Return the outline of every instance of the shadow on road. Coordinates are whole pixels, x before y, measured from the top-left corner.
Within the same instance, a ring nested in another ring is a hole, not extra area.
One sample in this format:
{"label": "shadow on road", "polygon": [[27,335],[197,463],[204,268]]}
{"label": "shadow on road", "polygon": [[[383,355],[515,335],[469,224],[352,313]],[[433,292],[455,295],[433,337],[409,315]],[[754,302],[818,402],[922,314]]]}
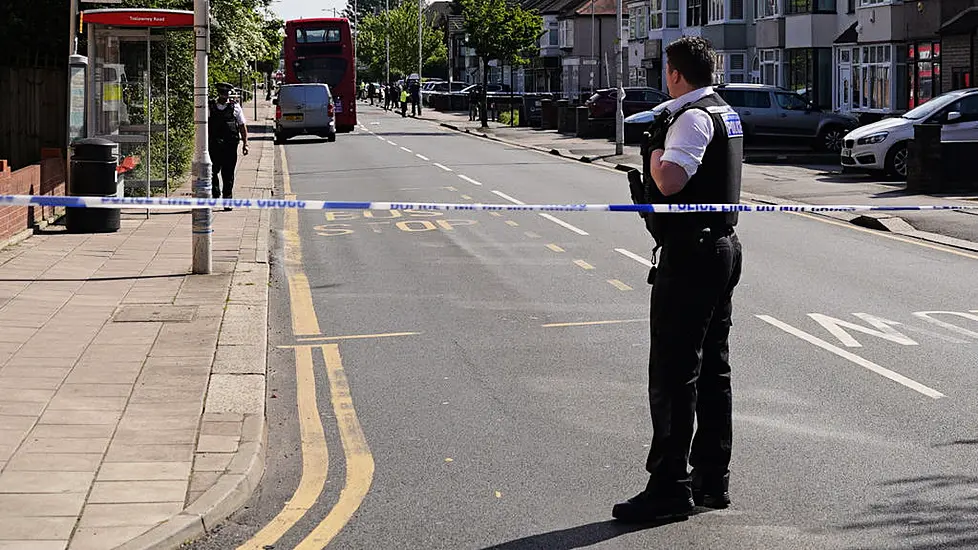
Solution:
{"label": "shadow on road", "polygon": [[[935,475],[891,480],[882,485],[894,491],[886,501],[873,504],[861,515],[861,519],[842,525],[841,530],[854,532],[861,531],[885,534],[914,548],[969,549],[978,549],[978,477],[951,475]],[[974,440],[954,442],[954,444],[976,444]]]}
{"label": "shadow on road", "polygon": [[627,524],[612,520],[592,523],[571,528],[533,535],[485,548],[482,550],[529,550],[533,549],[560,550],[569,550],[586,547],[630,533],[655,528],[685,520],[679,519],[645,524]]}

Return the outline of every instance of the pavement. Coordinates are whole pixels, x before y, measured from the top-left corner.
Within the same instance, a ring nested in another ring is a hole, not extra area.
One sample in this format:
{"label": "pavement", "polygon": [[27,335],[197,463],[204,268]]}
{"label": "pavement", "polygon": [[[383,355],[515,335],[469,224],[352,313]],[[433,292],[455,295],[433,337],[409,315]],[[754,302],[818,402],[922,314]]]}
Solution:
{"label": "pavement", "polygon": [[[839,164],[816,164],[817,160],[800,160],[796,152],[787,156],[787,160],[779,160],[767,148],[748,153],[743,172],[742,191],[745,199],[772,204],[862,204],[895,206],[918,205],[965,204],[973,205],[978,198],[978,189],[956,193],[929,195],[906,192],[905,183],[878,179],[868,175],[843,173]],[[555,155],[625,171],[642,166],[639,146],[625,144],[622,155],[615,155],[615,143],[604,138],[583,139],[549,130],[513,127],[490,121],[488,128],[482,128],[478,121],[469,121],[466,113],[443,112],[425,108],[421,118],[454,130],[550,153]],[[974,251],[978,249],[978,211],[948,211],[944,212],[878,212],[861,214],[835,213],[818,214],[859,225]]]}
{"label": "pavement", "polygon": [[[978,294],[972,281],[978,254],[828,219],[791,213],[742,215],[737,231],[744,245],[744,275],[735,293],[731,343],[734,383],[733,507],[723,511],[698,510],[687,522],[627,527],[611,521],[611,506],[645,487],[644,462],[650,435],[647,398],[649,237],[636,214],[607,212],[363,211],[286,211],[280,265],[271,274],[267,419],[270,427],[266,475],[246,506],[190,545],[195,550],[422,548],[426,549],[729,548],[738,550],[939,548],[976,549],[975,459],[978,377],[973,369],[978,343]],[[298,198],[346,201],[543,204],[602,203],[629,200],[621,172],[384,113],[360,104],[358,129],[330,143],[300,137],[279,147],[283,187]]]}
{"label": "pavement", "polygon": [[[247,500],[263,473],[265,437],[265,389],[269,211],[214,212],[213,273],[208,275],[191,275],[191,221],[189,211],[146,212],[125,209],[120,232],[76,235],[54,226],[0,252],[0,472],[0,550],[139,550],[172,548],[201,534]],[[273,182],[273,148],[268,120],[273,111],[264,103],[251,127],[252,154],[239,158],[235,191],[237,198],[271,197]],[[189,185],[174,194],[190,194]]]}

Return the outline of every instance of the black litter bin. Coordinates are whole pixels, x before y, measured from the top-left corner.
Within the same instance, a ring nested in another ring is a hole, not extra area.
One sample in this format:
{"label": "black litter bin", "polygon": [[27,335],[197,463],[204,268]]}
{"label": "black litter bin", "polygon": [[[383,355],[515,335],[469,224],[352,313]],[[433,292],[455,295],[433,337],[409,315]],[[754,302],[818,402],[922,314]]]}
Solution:
{"label": "black litter bin", "polygon": [[[91,196],[96,197],[117,195],[117,158],[113,153],[116,144],[108,139],[90,138],[76,141],[72,144],[73,154],[70,168],[71,172],[69,196]],[[66,228],[69,233],[100,233],[115,232],[120,229],[120,210],[116,208],[74,208],[70,207],[66,209]]]}

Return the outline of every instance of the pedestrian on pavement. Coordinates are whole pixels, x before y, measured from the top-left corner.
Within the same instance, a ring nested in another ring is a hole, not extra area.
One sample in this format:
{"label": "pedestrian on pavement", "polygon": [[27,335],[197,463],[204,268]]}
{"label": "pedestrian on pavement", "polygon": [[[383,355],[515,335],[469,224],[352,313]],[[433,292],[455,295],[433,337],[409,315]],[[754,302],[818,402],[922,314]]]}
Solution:
{"label": "pedestrian on pavement", "polygon": [[[645,491],[614,507],[612,514],[617,520],[643,522],[689,516],[695,505],[725,509],[730,503],[728,488],[732,440],[732,399],[728,341],[732,311],[732,294],[741,277],[742,249],[734,228],[738,220],[737,212],[644,214],[646,226],[656,243],[648,282],[652,284],[650,314],[649,396],[653,433],[646,469],[650,476]],[[715,53],[708,40],[686,36],[667,46],[667,86],[671,96],[666,115],[657,118],[643,151],[644,179],[635,171],[628,175],[635,203],[739,203],[744,137],[738,115],[711,88]],[[661,248],[661,262],[656,266],[655,255]]]}
{"label": "pedestrian on pavement", "polygon": [[[234,178],[237,159],[237,151],[239,140],[243,142],[242,153],[245,157],[249,153],[247,124],[243,110],[237,102],[229,97],[234,85],[227,83],[219,83],[215,85],[217,92],[217,99],[210,102],[208,123],[209,151],[212,163],[212,198],[232,199],[233,195]],[[232,207],[225,207],[225,211],[230,211]],[[223,179],[223,195],[221,184]]]}
{"label": "pedestrian on pavement", "polygon": [[409,95],[406,84],[401,88],[400,97],[400,102],[401,114],[402,118],[406,116],[407,104]]}
{"label": "pedestrian on pavement", "polygon": [[367,86],[367,92],[368,98],[370,102],[370,105],[374,105],[374,101],[376,93],[375,83],[371,82]]}

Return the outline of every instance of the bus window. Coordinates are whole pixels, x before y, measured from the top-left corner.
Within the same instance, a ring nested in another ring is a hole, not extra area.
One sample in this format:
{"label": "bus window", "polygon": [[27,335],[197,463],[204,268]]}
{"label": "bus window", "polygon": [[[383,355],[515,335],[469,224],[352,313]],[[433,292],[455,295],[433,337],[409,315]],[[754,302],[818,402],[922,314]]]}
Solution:
{"label": "bus window", "polygon": [[341,42],[341,34],[340,29],[332,28],[328,29],[304,28],[296,28],[296,42],[301,44],[322,43],[337,43]]}
{"label": "bus window", "polygon": [[348,64],[346,59],[335,57],[312,57],[297,60],[295,66],[295,74],[298,80],[303,83],[325,83],[332,89],[336,89],[340,84],[346,74]]}

